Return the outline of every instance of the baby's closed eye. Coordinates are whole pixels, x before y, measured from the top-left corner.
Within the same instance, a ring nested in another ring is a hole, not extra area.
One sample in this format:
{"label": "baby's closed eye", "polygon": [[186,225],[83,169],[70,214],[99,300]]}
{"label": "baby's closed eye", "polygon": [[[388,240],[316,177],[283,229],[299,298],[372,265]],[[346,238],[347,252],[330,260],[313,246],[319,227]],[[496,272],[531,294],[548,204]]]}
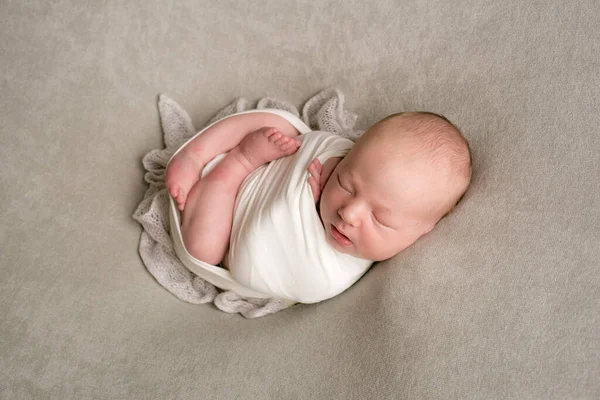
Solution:
{"label": "baby's closed eye", "polygon": [[350,193],[351,195],[352,192],[344,187],[344,186],[341,182],[340,178],[340,174],[338,172],[337,176],[337,180],[338,184],[340,187],[341,188],[348,193]]}
{"label": "baby's closed eye", "polygon": [[393,229],[392,227],[382,221],[381,217],[378,218],[375,214],[372,214],[372,216],[376,223],[381,226],[388,229]]}

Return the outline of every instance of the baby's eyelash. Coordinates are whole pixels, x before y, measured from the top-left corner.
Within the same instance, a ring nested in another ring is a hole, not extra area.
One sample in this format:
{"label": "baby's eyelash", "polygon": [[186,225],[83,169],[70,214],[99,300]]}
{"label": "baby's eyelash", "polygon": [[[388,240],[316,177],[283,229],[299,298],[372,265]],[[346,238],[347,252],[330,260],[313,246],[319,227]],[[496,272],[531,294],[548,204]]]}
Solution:
{"label": "baby's eyelash", "polygon": [[382,226],[386,228],[390,228],[391,230],[391,227],[383,223],[373,214],[372,213],[373,218],[376,222],[377,223]]}
{"label": "baby's eyelash", "polygon": [[344,187],[341,183],[339,173],[337,175],[337,181],[339,186],[345,191],[349,193],[351,193],[350,191],[345,188]]}
{"label": "baby's eyelash", "polygon": [[385,227],[387,226],[380,221],[379,220],[378,218],[373,215],[373,219],[380,225]]}

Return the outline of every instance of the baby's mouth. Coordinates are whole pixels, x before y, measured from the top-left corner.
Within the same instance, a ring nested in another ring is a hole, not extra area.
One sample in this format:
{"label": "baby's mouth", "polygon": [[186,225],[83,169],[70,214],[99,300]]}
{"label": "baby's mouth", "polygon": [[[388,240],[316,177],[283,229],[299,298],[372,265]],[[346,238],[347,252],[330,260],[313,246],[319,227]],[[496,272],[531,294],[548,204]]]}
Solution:
{"label": "baby's mouth", "polygon": [[331,234],[334,239],[341,245],[344,247],[348,247],[352,245],[352,241],[343,234],[332,224],[331,227]]}

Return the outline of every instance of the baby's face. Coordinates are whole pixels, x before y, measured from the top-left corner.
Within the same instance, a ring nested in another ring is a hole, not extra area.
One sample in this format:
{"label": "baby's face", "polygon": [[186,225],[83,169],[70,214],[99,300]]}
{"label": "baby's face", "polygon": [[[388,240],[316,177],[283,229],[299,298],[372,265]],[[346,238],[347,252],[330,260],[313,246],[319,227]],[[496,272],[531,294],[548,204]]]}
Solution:
{"label": "baby's face", "polygon": [[337,166],[328,180],[321,197],[320,211],[328,242],[339,251],[364,259],[379,261],[392,257],[412,244],[421,236],[431,231],[441,216],[440,211],[448,195],[449,186],[445,174],[422,157],[415,155],[410,143],[405,143],[391,154],[389,147],[384,143],[369,141],[363,144],[359,141],[352,150]]}

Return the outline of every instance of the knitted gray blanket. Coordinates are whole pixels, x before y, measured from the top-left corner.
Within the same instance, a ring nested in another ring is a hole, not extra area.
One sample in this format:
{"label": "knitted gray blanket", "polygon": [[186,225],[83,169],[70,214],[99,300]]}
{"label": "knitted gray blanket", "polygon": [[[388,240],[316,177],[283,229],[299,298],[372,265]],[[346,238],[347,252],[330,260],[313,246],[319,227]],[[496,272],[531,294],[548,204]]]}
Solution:
{"label": "knitted gray blanket", "polygon": [[[147,269],[161,285],[181,300],[195,304],[214,303],[217,308],[228,313],[240,313],[247,318],[254,318],[274,313],[292,305],[284,300],[243,298],[231,291],[223,291],[189,271],[176,256],[170,234],[168,209],[169,205],[169,196],[164,183],[166,165],[173,153],[191,137],[197,133],[187,113],[176,103],[164,95],[159,95],[159,110],[164,137],[165,148],[152,150],[144,156],[145,180],[149,185],[144,197],[132,217],[143,226],[139,247],[139,253]],[[338,89],[327,89],[309,99],[302,108],[302,116],[295,107],[284,101],[266,97],[257,102],[256,109],[272,108],[286,110],[301,118],[311,129],[334,133],[355,141],[363,132],[353,130],[358,115],[344,110],[344,96]],[[228,115],[252,109],[245,98],[239,98],[220,111],[206,124],[208,125]]]}

